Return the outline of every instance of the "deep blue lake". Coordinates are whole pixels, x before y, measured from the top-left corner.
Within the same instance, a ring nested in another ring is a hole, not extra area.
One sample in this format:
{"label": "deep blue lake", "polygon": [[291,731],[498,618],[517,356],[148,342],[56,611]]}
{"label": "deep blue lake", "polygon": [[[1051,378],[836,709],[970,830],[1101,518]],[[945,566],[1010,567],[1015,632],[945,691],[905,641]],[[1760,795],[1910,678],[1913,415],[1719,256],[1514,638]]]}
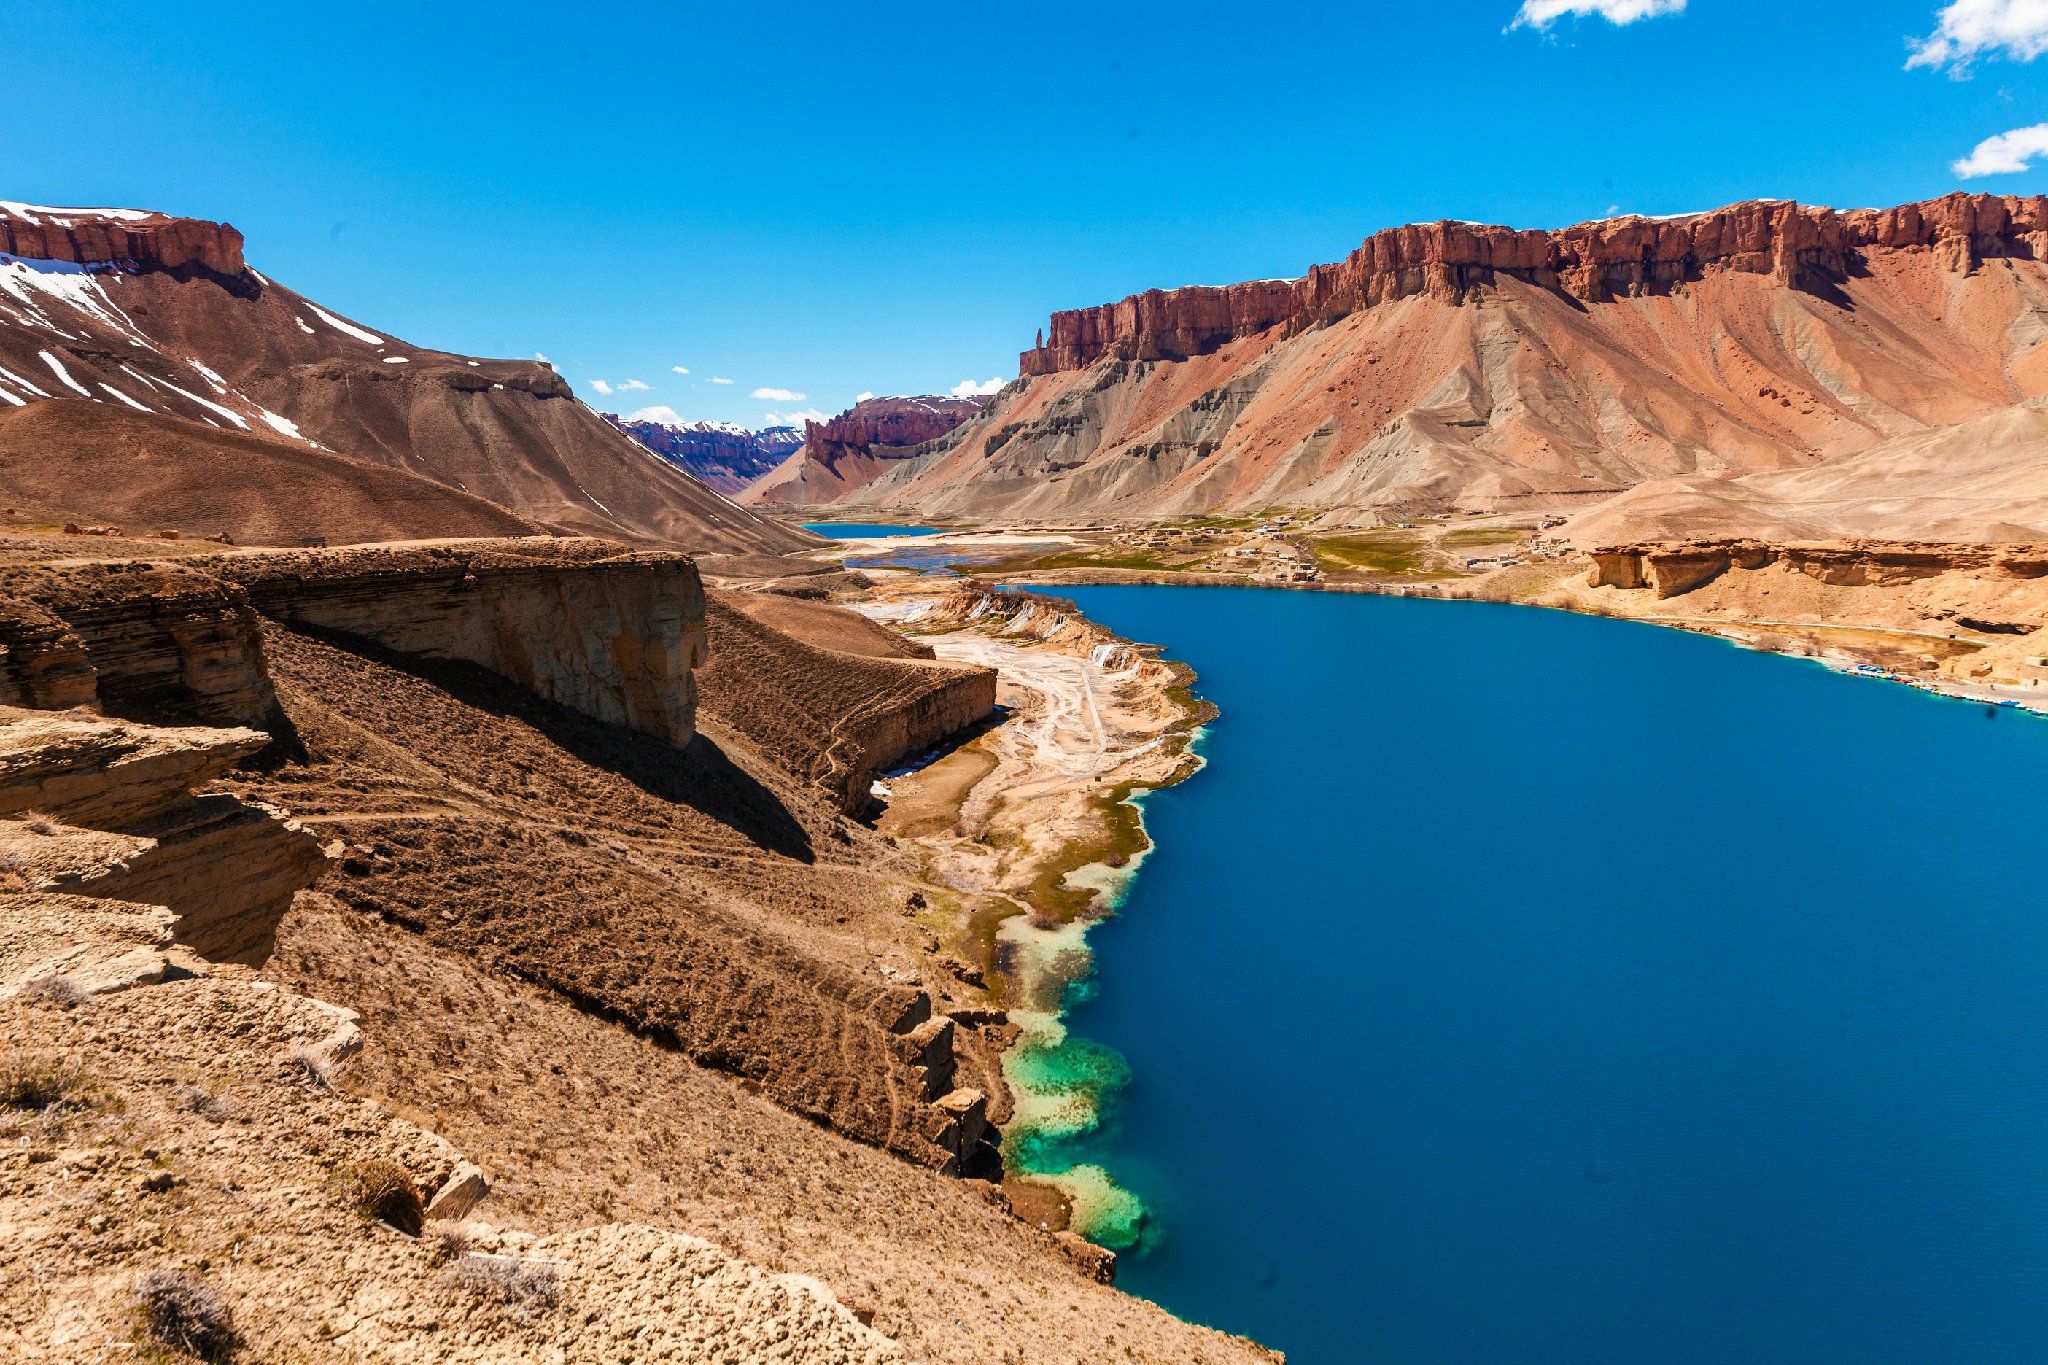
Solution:
{"label": "deep blue lake", "polygon": [[1145,805],[1156,845],[1120,915],[1096,929],[1097,991],[1069,1017],[1074,1031],[1121,1051],[1135,1078],[1102,1131],[1074,1145],[1147,1201],[1156,1246],[1123,1258],[1118,1283],[1181,1314],[1276,1345],[1293,1363],[2038,1362],[2048,1357],[2048,911],[2041,888],[2048,724],[1653,627],[1505,606],[1259,590],[1061,587],[1095,619],[1192,665],[1223,714],[1204,738],[1208,769]]}
{"label": "deep blue lake", "polygon": [[831,539],[847,539],[902,536],[925,536],[941,534],[943,528],[862,523],[828,523],[804,523],[805,528]]}

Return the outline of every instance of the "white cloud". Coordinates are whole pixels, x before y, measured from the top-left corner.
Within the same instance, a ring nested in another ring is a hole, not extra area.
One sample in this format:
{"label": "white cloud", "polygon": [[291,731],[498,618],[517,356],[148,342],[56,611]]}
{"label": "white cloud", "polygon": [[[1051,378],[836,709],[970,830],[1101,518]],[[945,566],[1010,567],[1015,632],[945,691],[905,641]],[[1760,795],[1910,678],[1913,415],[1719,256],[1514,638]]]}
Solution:
{"label": "white cloud", "polygon": [[1004,381],[998,376],[984,381],[964,380],[951,387],[950,394],[955,397],[963,397],[992,395],[1001,389]]}
{"label": "white cloud", "polygon": [[1686,0],[1524,0],[1510,28],[1529,26],[1546,30],[1559,19],[1568,15],[1580,18],[1598,16],[1620,26],[1644,19],[1682,13],[1686,6]]}
{"label": "white cloud", "polygon": [[599,379],[591,379],[591,386],[596,392],[602,395],[611,395],[614,391],[613,387],[606,381]]}
{"label": "white cloud", "polygon": [[671,406],[663,405],[655,405],[639,409],[629,414],[629,420],[654,422],[672,425],[683,425],[683,420]]}
{"label": "white cloud", "polygon": [[863,402],[871,400],[877,396],[869,391],[863,391],[856,396],[856,402]]}
{"label": "white cloud", "polygon": [[1953,76],[1965,75],[1972,60],[1984,55],[2002,55],[2017,61],[2028,62],[2048,51],[2048,0],[1954,0],[1938,12],[1936,30],[1924,39],[1908,42],[1912,52],[1906,67],[1949,68]]}
{"label": "white cloud", "polygon": [[538,362],[552,367],[552,361],[544,354],[537,351],[534,354],[534,359]]}
{"label": "white cloud", "polygon": [[644,382],[637,379],[630,379],[617,385],[618,392],[647,391],[652,387]]}
{"label": "white cloud", "polygon": [[734,383],[732,379],[724,377],[710,377],[707,382],[717,385],[730,385]]}
{"label": "white cloud", "polygon": [[687,375],[691,372],[687,367],[681,366],[673,366],[671,371],[679,375]]}
{"label": "white cloud", "polygon": [[806,394],[776,387],[762,387],[752,391],[752,397],[756,399],[783,402],[803,402],[807,398]]}
{"label": "white cloud", "polygon": [[2048,122],[2001,133],[1980,142],[1967,157],[1952,163],[1951,170],[1961,179],[2025,172],[2036,157],[2048,156]]}
{"label": "white cloud", "polygon": [[813,408],[782,413],[772,412],[764,413],[764,425],[801,427],[806,421],[823,422],[829,420],[828,415]]}

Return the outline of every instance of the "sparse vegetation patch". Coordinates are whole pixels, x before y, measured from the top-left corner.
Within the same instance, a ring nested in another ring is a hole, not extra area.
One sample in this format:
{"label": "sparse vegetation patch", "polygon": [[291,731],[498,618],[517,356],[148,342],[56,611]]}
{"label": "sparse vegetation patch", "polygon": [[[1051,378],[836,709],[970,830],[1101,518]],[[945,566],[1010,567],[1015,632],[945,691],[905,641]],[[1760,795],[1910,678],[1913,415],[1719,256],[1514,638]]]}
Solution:
{"label": "sparse vegetation patch", "polygon": [[145,1273],[135,1282],[134,1295],[142,1335],[152,1345],[211,1363],[231,1359],[238,1342],[230,1308],[220,1294],[199,1278],[183,1271],[159,1270]]}
{"label": "sparse vegetation patch", "polygon": [[424,1224],[423,1201],[409,1173],[393,1161],[376,1159],[359,1163],[346,1169],[343,1178],[349,1201],[360,1216],[369,1221],[384,1223],[408,1235],[418,1236]]}

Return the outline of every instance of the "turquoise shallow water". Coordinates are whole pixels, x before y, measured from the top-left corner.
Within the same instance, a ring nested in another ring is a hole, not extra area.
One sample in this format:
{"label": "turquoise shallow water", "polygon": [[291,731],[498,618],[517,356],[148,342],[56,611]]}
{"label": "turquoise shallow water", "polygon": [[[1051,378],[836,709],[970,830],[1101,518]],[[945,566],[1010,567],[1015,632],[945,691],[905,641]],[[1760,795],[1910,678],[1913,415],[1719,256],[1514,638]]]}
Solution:
{"label": "turquoise shallow water", "polygon": [[1300,1365],[1324,1362],[2015,1362],[2048,1359],[2048,913],[2039,893],[2048,724],[1652,627],[1498,606],[1269,590],[1064,588],[1094,618],[1191,664],[1222,715],[1204,737],[1205,771],[1145,802],[1156,845],[1119,916],[1092,931],[1098,975],[1067,1018],[1072,1032],[1120,1052],[1130,1073],[1099,1131],[1066,1144],[1066,1159],[1099,1163],[1147,1204],[1149,1249],[1125,1255],[1119,1283],[1180,1313],[1270,1342]]}
{"label": "turquoise shallow water", "polygon": [[804,528],[831,539],[845,539],[887,537],[917,537],[941,534],[943,528],[860,523],[809,523]]}

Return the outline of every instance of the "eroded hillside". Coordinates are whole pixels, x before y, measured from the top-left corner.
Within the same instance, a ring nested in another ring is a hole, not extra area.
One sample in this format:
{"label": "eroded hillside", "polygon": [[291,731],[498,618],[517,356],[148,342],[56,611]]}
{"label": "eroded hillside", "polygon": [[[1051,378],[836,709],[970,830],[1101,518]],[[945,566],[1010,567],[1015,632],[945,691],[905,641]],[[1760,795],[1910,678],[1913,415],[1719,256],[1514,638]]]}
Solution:
{"label": "eroded hillside", "polygon": [[[1056,314],[1042,344],[1023,355],[1020,381],[956,433],[836,498],[840,506],[909,509],[925,517],[1128,518],[1288,508],[1366,524],[1456,509],[1581,511],[1649,479],[1815,479],[1836,502],[1881,489],[1845,460],[2006,412],[2048,390],[2047,313],[2048,200],[1955,194],[1929,203],[1851,213],[1762,201],[1671,219],[1622,218],[1547,233],[1443,222],[1380,232],[1344,261],[1288,280],[1143,293],[1114,304]],[[2032,483],[1949,511],[1942,534],[2000,519],[1991,501],[2039,497]],[[2014,466],[2008,484],[2034,477]]]}
{"label": "eroded hillside", "polygon": [[[992,698],[985,669],[934,662],[823,605],[706,605],[689,559],[592,542],[532,540],[57,563],[24,545],[1,586],[8,632],[0,701],[46,708],[7,717],[25,758],[0,771],[17,883],[6,899],[5,1048],[76,1066],[83,1083],[0,1112],[28,1160],[0,1171],[0,1213],[35,1295],[10,1300],[0,1326],[47,1357],[142,1331],[134,1277],[155,1268],[201,1280],[231,1309],[248,1358],[1085,1361],[1259,1359],[1257,1348],[1175,1320],[1100,1283],[1107,1258],[1017,1219],[994,1184],[986,1114],[1003,1011],[957,1010],[967,988],[913,920],[914,872],[890,840],[844,814],[861,775]],[[793,706],[871,702],[852,749],[768,724],[747,689],[775,685]],[[261,901],[223,916],[231,870],[274,843]],[[372,1165],[417,1193],[427,1218],[358,1197]],[[240,928],[202,953],[183,941],[207,916]]]}

